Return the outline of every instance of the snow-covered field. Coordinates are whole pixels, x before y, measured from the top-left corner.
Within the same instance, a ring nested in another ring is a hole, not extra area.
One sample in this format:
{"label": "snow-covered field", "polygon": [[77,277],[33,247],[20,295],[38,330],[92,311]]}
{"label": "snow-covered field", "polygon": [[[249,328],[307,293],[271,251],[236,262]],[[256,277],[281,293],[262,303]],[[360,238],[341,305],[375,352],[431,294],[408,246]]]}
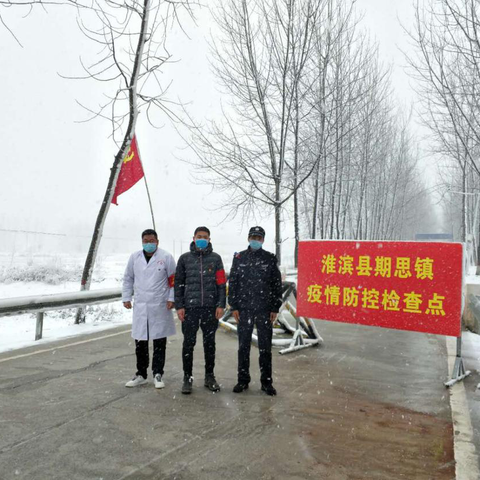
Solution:
{"label": "snow-covered field", "polygon": [[[72,255],[13,255],[0,253],[0,298],[7,298],[78,291],[84,257]],[[86,323],[81,325],[74,325],[75,310],[66,310],[47,312],[44,319],[43,339],[35,343],[35,314],[18,315],[0,318],[0,352],[19,348],[34,344],[40,344],[54,340],[107,329],[119,325],[131,323],[131,312],[124,309],[120,301],[108,304],[88,307]],[[120,286],[125,267],[129,254],[99,257],[95,271],[91,289],[111,288]]]}

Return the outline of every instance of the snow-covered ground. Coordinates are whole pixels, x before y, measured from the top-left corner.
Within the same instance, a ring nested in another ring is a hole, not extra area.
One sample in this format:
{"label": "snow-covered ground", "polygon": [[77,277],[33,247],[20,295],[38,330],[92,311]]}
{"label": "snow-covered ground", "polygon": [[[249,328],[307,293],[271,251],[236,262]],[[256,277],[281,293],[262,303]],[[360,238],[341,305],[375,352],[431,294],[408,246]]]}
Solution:
{"label": "snow-covered ground", "polygon": [[476,271],[477,267],[475,266],[470,266],[467,273],[466,279],[466,283],[469,284],[480,284],[480,275],[476,275]]}
{"label": "snow-covered ground", "polygon": [[[14,255],[0,253],[0,298],[6,298],[79,291],[80,279],[84,256],[54,255]],[[120,301],[113,303],[89,307],[87,311],[86,324],[74,325],[75,310],[64,310],[45,313],[42,341],[35,341],[36,314],[29,314],[0,317],[0,352],[19,348],[34,344],[40,344],[54,340],[107,329],[115,326],[131,323],[131,312],[124,309]],[[119,287],[129,254],[100,257],[95,270],[91,290]]]}

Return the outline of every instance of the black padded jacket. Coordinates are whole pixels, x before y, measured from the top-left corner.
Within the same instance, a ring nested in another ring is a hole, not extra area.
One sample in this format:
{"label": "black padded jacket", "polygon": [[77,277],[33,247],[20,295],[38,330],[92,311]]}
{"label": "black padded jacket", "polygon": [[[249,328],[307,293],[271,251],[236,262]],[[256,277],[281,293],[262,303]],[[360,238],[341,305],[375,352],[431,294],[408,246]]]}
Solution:
{"label": "black padded jacket", "polygon": [[254,250],[249,247],[247,250],[235,254],[229,277],[229,293],[228,300],[229,304],[233,310],[249,310],[263,312],[278,312],[282,304],[282,281],[281,274],[277,265],[277,257],[273,254],[262,249]]}
{"label": "black padded jacket", "polygon": [[177,310],[183,308],[214,307],[218,307],[225,308],[226,300],[226,278],[223,263],[220,255],[214,252],[210,242],[204,250],[197,250],[194,241],[190,246],[190,251],[181,255],[177,263],[175,278],[175,307]]}

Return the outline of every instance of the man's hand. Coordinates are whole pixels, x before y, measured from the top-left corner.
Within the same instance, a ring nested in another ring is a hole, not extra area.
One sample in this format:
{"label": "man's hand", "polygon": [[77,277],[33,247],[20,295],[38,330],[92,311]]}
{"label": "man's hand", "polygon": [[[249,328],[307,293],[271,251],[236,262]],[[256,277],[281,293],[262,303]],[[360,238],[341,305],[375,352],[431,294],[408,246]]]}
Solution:
{"label": "man's hand", "polygon": [[174,302],[170,301],[167,301],[167,309],[170,310],[174,308],[175,306]]}
{"label": "man's hand", "polygon": [[233,312],[233,316],[235,320],[236,323],[238,324],[240,316],[240,314],[238,310],[234,310]]}
{"label": "man's hand", "polygon": [[224,308],[218,307],[216,309],[216,315],[215,315],[217,320],[221,319],[224,314]]}
{"label": "man's hand", "polygon": [[177,309],[177,315],[180,322],[183,322],[185,318],[185,309],[183,308],[179,309]]}
{"label": "man's hand", "polygon": [[274,324],[277,318],[278,314],[277,312],[271,312],[270,315],[270,321],[273,325]]}
{"label": "man's hand", "polygon": [[127,309],[131,309],[132,308],[132,304],[129,300],[128,302],[123,302],[124,307]]}

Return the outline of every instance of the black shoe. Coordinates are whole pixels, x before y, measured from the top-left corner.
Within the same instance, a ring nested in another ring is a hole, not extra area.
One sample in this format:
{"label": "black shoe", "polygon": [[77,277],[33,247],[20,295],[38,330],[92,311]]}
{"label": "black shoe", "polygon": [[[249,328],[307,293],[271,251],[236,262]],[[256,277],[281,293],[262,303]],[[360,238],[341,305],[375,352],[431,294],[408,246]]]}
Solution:
{"label": "black shoe", "polygon": [[217,382],[214,375],[212,374],[207,374],[205,378],[204,386],[213,392],[217,392],[221,389],[219,384]]}
{"label": "black shoe", "polygon": [[184,378],[181,392],[183,393],[181,394],[190,394],[192,393],[193,377],[189,375],[185,375]]}
{"label": "black shoe", "polygon": [[277,395],[277,392],[275,388],[271,384],[269,385],[262,385],[261,390],[265,392],[266,394],[270,396],[274,396]]}
{"label": "black shoe", "polygon": [[249,387],[248,383],[238,383],[234,386],[233,391],[235,393],[240,393],[248,389]]}

